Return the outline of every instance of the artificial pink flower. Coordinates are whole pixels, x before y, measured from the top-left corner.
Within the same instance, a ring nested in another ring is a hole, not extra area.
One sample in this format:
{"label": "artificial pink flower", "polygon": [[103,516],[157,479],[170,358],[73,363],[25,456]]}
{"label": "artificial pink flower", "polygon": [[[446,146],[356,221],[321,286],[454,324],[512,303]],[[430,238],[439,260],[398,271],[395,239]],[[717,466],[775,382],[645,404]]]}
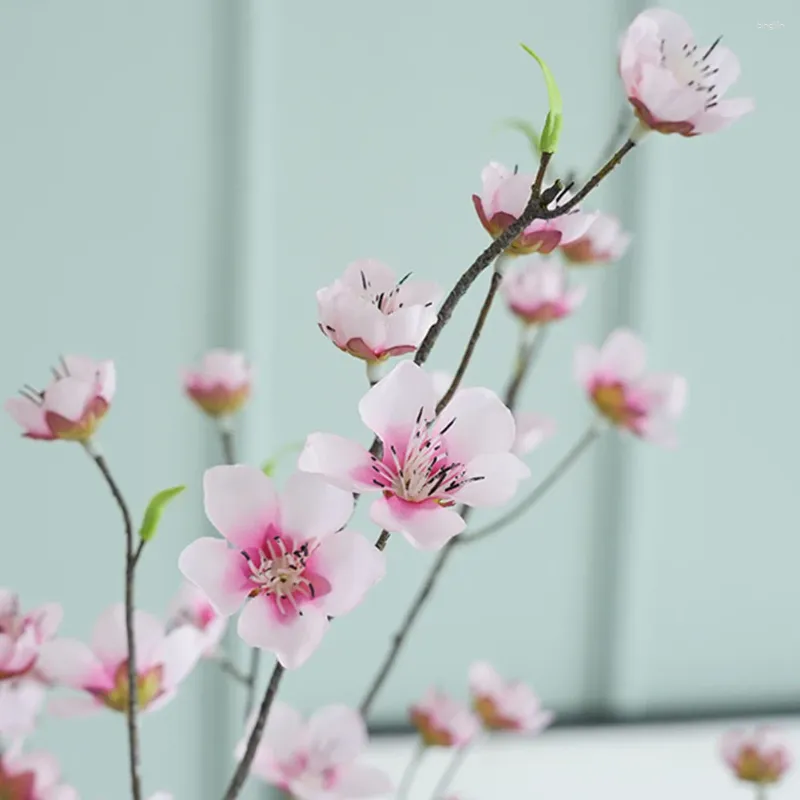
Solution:
{"label": "artificial pink flower", "polygon": [[606,214],[600,213],[592,223],[584,235],[569,243],[561,246],[560,251],[567,261],[574,265],[603,264],[619,260],[625,253],[631,241],[631,235],[623,231],[620,221],[616,217]]}
{"label": "artificial pink flower", "polygon": [[619,329],[610,335],[600,351],[588,345],[577,348],[575,358],[575,374],[599,412],[613,424],[626,429],[642,438],[670,447],[676,445],[675,423],[684,410],[687,396],[687,385],[684,377],[673,374],[645,374],[646,356],[644,345],[636,335],[626,329]]}
{"label": "artificial pink flower", "polygon": [[[315,712],[307,721],[294,709],[277,700],[273,705],[252,766],[252,773],[298,800],[348,800],[383,797],[391,793],[393,786],[387,775],[378,769],[357,762],[367,745],[367,729],[362,717],[355,711],[343,705],[332,705]],[[243,755],[247,739],[247,735],[238,746],[236,754],[239,759]]]}
{"label": "artificial pink flower", "polygon": [[[63,716],[90,712],[104,707],[126,713],[128,701],[128,652],[125,623],[125,612],[122,604],[115,604],[102,614],[95,625],[90,647],[79,641],[71,639],[57,639],[44,646],[40,658],[40,668],[45,676],[54,683],[82,690],[87,696],[64,698],[53,703],[52,711]],[[140,711],[153,711],[164,706],[175,696],[178,686],[194,667],[201,653],[202,637],[193,627],[183,626],[167,634],[159,620],[144,611],[136,610],[134,614],[134,632],[136,648],[138,704]]]}
{"label": "artificial pink flower", "polygon": [[479,507],[503,505],[515,494],[519,480],[531,475],[527,467],[510,451],[515,441],[514,417],[493,392],[479,387],[460,390],[435,420],[437,389],[434,377],[410,361],[402,362],[367,392],[358,405],[362,420],[383,442],[383,456],[379,460],[359,444],[334,434],[311,433],[297,464],[301,470],[320,474],[344,490],[361,492],[379,491],[382,496],[371,505],[371,519],[386,530],[402,532],[413,545],[422,549],[437,550],[465,528],[465,522],[453,507],[458,503]]}
{"label": "artificial pink flower", "polygon": [[559,264],[551,260],[532,257],[520,267],[509,271],[503,280],[502,290],[510,311],[528,325],[541,325],[562,319],[571,314],[580,306],[586,296],[586,286],[569,288],[566,270]]}
{"label": "artificial pink flower", "polygon": [[399,282],[391,269],[379,261],[368,259],[350,263],[341,278],[328,287],[318,290],[317,295],[319,328],[338,348],[368,362],[377,362],[392,356],[404,355],[415,351],[437,318],[436,306],[442,294],[438,286],[432,282],[406,281],[408,275]]}
{"label": "artificial pink flower", "polygon": [[25,678],[15,680],[0,682],[0,735],[11,740],[19,740],[28,736],[34,731],[38,717],[44,702],[46,691],[44,687],[40,682]]}
{"label": "artificial pink flower", "polygon": [[54,377],[46,389],[42,391],[27,386],[19,393],[23,396],[9,399],[4,408],[25,431],[23,435],[31,439],[48,440],[60,439],[83,442],[89,440],[109,408],[115,392],[116,380],[115,368],[112,361],[94,361],[86,357],[73,355],[62,358],[60,367],[53,370]]}
{"label": "artificial pink flower", "polygon": [[63,612],[60,604],[48,603],[26,614],[21,613],[17,595],[6,589],[0,588],[0,681],[18,678],[33,672],[43,644],[53,638],[62,620]]}
{"label": "artificial pink flower", "polygon": [[292,474],[279,498],[270,479],[253,466],[218,466],[207,471],[204,477],[205,513],[225,539],[206,537],[194,541],[180,554],[179,569],[206,594],[219,613],[230,617],[248,599],[238,621],[238,634],[251,646],[273,651],[282,665],[290,670],[304,663],[320,643],[329,623],[328,616],[342,616],[360,603],[368,590],[385,575],[385,557],[362,536],[344,528],[353,511],[353,495],[325,482],[321,477],[300,473]]}
{"label": "artificial pink flower", "polygon": [[53,756],[44,752],[35,752],[23,753],[18,747],[0,755],[0,797],[10,800],[78,800],[78,795],[74,788],[61,783],[59,764]]}
{"label": "artificial pink flower", "polygon": [[719,45],[720,37],[709,47],[698,47],[688,23],[676,13],[662,8],[653,8],[640,13],[634,20],[622,38],[620,47],[619,70],[628,99],[643,126],[664,134],[677,133],[686,137],[720,131],[755,107],[750,98],[722,99],[727,90],[739,78],[740,66],[737,57],[725,46]]}
{"label": "artificial pink flower", "polygon": [[242,353],[221,349],[214,349],[204,355],[200,370],[184,370],[182,377],[185,392],[205,413],[212,417],[229,416],[240,410],[250,396],[253,375],[252,370]]}
{"label": "artificial pink flower", "polygon": [[723,738],[722,749],[723,758],[738,779],[747,782],[764,785],[778,783],[792,764],[792,756],[787,746],[779,739],[774,731],[768,728],[760,728],[751,733],[740,731],[731,731]]}
{"label": "artificial pink flower", "polygon": [[223,636],[227,625],[227,618],[217,612],[204,593],[192,583],[185,581],[171,603],[168,612],[167,630],[170,631],[184,625],[192,626],[201,634],[202,640],[201,648],[203,656],[210,657],[214,655]]}
{"label": "artificial pink flower", "polygon": [[480,729],[480,724],[476,716],[465,706],[446,694],[434,688],[430,688],[419,702],[410,708],[410,720],[419,732],[423,742],[427,746],[463,747],[475,737]]}
{"label": "artificial pink flower", "polygon": [[553,712],[543,709],[538,698],[529,686],[519,681],[505,681],[491,665],[485,662],[479,662],[472,665],[469,672],[469,683],[473,701],[473,708],[480,718],[485,728],[492,730],[506,730],[537,734],[550,725],[554,718]]}
{"label": "artificial pink flower", "polygon": [[[473,195],[473,202],[482,225],[493,238],[497,238],[514,222],[521,216],[528,203],[535,178],[534,174],[513,173],[500,163],[492,162],[481,172],[483,186],[481,195]],[[561,216],[551,219],[534,219],[506,250],[507,254],[518,256],[536,252],[547,254],[560,245],[576,240],[586,232],[597,215],[582,212],[576,208]],[[570,199],[569,192],[562,192],[557,201],[561,205]],[[556,199],[547,207],[550,211],[556,207]]]}

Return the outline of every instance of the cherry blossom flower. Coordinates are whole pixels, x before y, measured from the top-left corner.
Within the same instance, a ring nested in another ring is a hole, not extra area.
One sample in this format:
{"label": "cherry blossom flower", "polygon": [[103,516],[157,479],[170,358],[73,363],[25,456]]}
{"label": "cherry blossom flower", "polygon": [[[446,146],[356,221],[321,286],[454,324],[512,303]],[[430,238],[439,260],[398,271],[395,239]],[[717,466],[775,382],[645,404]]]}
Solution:
{"label": "cherry blossom flower", "polygon": [[0,755],[0,797],[12,800],[78,800],[78,795],[74,788],[61,783],[60,770],[56,759],[48,753],[37,751],[24,753],[17,746]]}
{"label": "cherry blossom flower", "polygon": [[442,296],[441,290],[435,283],[419,281],[407,281],[408,275],[398,281],[390,268],[379,261],[368,259],[351,263],[339,280],[317,292],[319,329],[340,349],[368,362],[377,362],[390,357],[414,352],[437,319],[436,305]]}
{"label": "cherry blossom flower", "polygon": [[[492,161],[482,172],[482,190],[480,195],[473,195],[473,202],[482,226],[495,239],[521,216],[529,200],[536,175],[513,172],[501,164]],[[539,219],[533,220],[507,249],[506,254],[519,256],[536,252],[544,254],[549,253],[559,246],[573,241],[584,235],[597,215],[585,213],[576,208],[561,216],[547,220]],[[563,204],[570,199],[569,191],[563,193],[547,207],[551,210],[558,204]]]}
{"label": "cherry blossom flower", "polygon": [[379,460],[359,444],[334,434],[314,433],[309,436],[298,463],[299,469],[323,475],[340,488],[358,492],[377,491],[382,494],[370,507],[371,520],[388,531],[402,532],[415,547],[428,550],[438,549],[465,528],[465,522],[453,507],[457,502],[476,507],[500,506],[513,496],[520,480],[531,475],[526,465],[511,453],[516,434],[513,416],[494,393],[484,388],[461,389],[435,420],[437,388],[433,377],[411,361],[399,363],[389,374],[368,391],[359,404],[361,419],[383,442],[383,457]]}
{"label": "cherry blossom flower", "polygon": [[761,728],[749,733],[738,731],[731,731],[723,738],[722,749],[722,757],[738,779],[750,783],[765,785],[779,782],[792,763],[792,757],[788,748],[778,737],[776,732],[768,728]]}
{"label": "cherry blossom flower", "polygon": [[171,603],[168,612],[167,630],[170,631],[184,625],[188,625],[196,629],[202,635],[202,643],[201,648],[203,656],[210,657],[216,653],[227,626],[227,618],[219,614],[203,592],[197,586],[185,580]]}
{"label": "cherry blossom flower", "polygon": [[477,662],[470,667],[469,676],[470,691],[473,699],[473,707],[483,723],[484,727],[490,730],[506,730],[537,734],[550,725],[555,717],[552,711],[542,709],[540,701],[529,686],[519,681],[505,681],[491,665],[485,662]]}
{"label": "cherry blossom flower", "polygon": [[502,291],[510,311],[528,325],[541,325],[562,319],[571,314],[580,306],[586,295],[586,286],[569,287],[566,271],[563,266],[552,260],[533,257],[524,262],[521,267],[509,271],[504,278],[502,285]]}
{"label": "cherry blossom flower", "polygon": [[575,374],[599,412],[614,425],[625,429],[640,437],[668,447],[676,446],[675,423],[684,410],[687,396],[687,385],[684,377],[673,374],[645,374],[646,353],[644,345],[638,337],[629,330],[619,329],[610,335],[600,351],[588,345],[577,348],[575,358]]}
{"label": "cherry blossom flower", "polygon": [[200,369],[196,370],[184,370],[182,376],[184,390],[200,409],[210,416],[216,418],[231,415],[239,411],[250,397],[253,375],[253,371],[242,353],[221,349],[214,349],[204,355]]}
{"label": "cherry blossom flower", "polygon": [[469,743],[479,732],[480,724],[476,716],[465,706],[446,694],[434,688],[430,688],[419,702],[410,708],[410,720],[419,732],[423,742],[427,746],[462,747]]}
{"label": "cherry blossom flower", "polygon": [[[388,776],[379,769],[359,763],[359,758],[367,747],[367,732],[365,723],[356,711],[341,705],[327,706],[317,711],[306,721],[296,710],[277,700],[273,705],[252,766],[252,773],[268,783],[289,794],[297,800],[349,800],[384,797],[391,793],[393,786]],[[239,743],[236,753],[238,759],[243,755],[248,736]]]}
{"label": "cherry blossom flower", "polygon": [[38,717],[44,703],[46,691],[44,686],[40,682],[25,678],[15,680],[0,682],[0,734],[7,739],[13,741],[24,739],[34,731]]}
{"label": "cherry blossom flower", "polygon": [[644,128],[667,134],[676,133],[687,137],[719,131],[755,108],[750,98],[722,99],[726,92],[736,81],[740,73],[739,61],[732,51],[720,44],[720,36],[710,47],[699,47],[687,22],[676,13],[662,8],[653,8],[640,13],[634,20],[622,38],[620,46],[619,70],[628,99]]}
{"label": "cherry blossom flower", "polygon": [[31,439],[46,440],[61,439],[82,442],[88,441],[107,412],[114,395],[116,386],[115,368],[112,361],[95,361],[83,356],[70,355],[62,358],[60,367],[53,370],[53,378],[47,388],[41,391],[27,385],[19,392],[22,396],[9,399],[4,408],[25,431],[23,435]]}
{"label": "cherry blossom flower", "polygon": [[[128,653],[123,604],[115,604],[105,611],[97,621],[91,639],[91,647],[72,639],[57,639],[44,646],[40,658],[40,670],[53,683],[84,691],[85,696],[60,698],[51,704],[51,711],[61,716],[88,713],[105,707],[125,714],[128,702]],[[195,666],[201,652],[202,636],[191,626],[182,626],[167,634],[159,620],[144,611],[136,610],[134,614],[134,633],[136,646],[138,703],[140,711],[153,711],[164,706],[175,696],[178,686]]]}
{"label": "cherry blossom flower", "polygon": [[196,540],[182,552],[178,564],[185,577],[199,586],[220,614],[231,616],[247,600],[238,622],[238,634],[251,646],[273,651],[283,666],[291,670],[303,664],[320,643],[329,623],[328,616],[342,616],[360,603],[368,590],[384,576],[385,557],[364,537],[344,528],[353,511],[353,496],[316,476],[295,472],[279,497],[271,480],[256,468],[241,465],[214,467],[204,475],[205,510],[210,521],[225,539],[209,537]]}
{"label": "cherry blossom flower", "polygon": [[6,589],[0,588],[0,682],[30,674],[36,666],[42,644],[53,638],[62,620],[63,612],[60,604],[48,603],[26,614],[21,613],[17,595]]}
{"label": "cherry blossom flower", "polygon": [[599,213],[584,235],[567,244],[561,245],[560,252],[571,265],[589,265],[610,263],[619,260],[627,250],[630,244],[631,236],[623,230],[620,221],[615,217],[607,214]]}

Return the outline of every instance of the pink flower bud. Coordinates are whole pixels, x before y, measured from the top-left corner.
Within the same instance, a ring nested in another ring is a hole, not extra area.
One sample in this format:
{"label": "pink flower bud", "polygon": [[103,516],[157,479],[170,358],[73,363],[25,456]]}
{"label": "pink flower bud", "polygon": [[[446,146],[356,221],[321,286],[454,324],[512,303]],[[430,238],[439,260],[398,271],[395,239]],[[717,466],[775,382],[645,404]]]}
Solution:
{"label": "pink flower bud", "polygon": [[425,746],[461,747],[469,743],[481,729],[477,719],[468,708],[444,693],[431,687],[426,693],[420,702],[410,708],[410,720],[419,732]]}
{"label": "pink flower bud", "polygon": [[616,261],[622,257],[630,244],[631,236],[623,231],[619,220],[610,215],[600,214],[594,221],[584,235],[573,241],[561,246],[561,254],[573,265],[584,265],[603,264]]}
{"label": "pink flower bud", "polygon": [[183,383],[186,394],[208,415],[215,418],[231,415],[239,411],[249,398],[252,384],[252,369],[247,363],[243,354],[222,349],[216,349],[209,352],[204,356],[200,370],[183,370]]}
{"label": "pink flower bud", "polygon": [[521,268],[510,270],[503,280],[502,291],[509,309],[527,325],[539,325],[563,319],[577,309],[584,300],[587,287],[581,286],[569,288],[565,269],[556,262],[534,256],[524,262]]}
{"label": "pink flower bud", "polygon": [[53,638],[61,622],[63,614],[61,607],[53,603],[45,605],[26,614],[21,612],[17,595],[5,589],[0,589],[0,682],[31,674],[36,666],[42,646]]}
{"label": "pink flower bud", "polygon": [[723,758],[738,779],[746,782],[758,784],[770,784],[778,782],[791,765],[792,757],[786,745],[777,739],[775,732],[765,728],[760,728],[751,733],[732,731],[724,737],[722,745]]}

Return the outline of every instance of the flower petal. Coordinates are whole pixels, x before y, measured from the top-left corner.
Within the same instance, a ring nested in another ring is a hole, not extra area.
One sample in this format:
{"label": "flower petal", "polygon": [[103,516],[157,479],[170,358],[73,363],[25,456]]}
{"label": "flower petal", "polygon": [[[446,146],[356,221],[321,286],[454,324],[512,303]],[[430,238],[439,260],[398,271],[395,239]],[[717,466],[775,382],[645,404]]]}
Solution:
{"label": "flower petal", "polygon": [[393,783],[387,774],[378,768],[369,765],[351,764],[342,767],[338,773],[337,790],[340,797],[344,797],[354,800],[360,800],[364,798],[375,798],[390,795],[394,789]]}
{"label": "flower petal", "polygon": [[100,686],[104,685],[111,686],[111,680],[106,674],[104,665],[84,643],[77,640],[64,638],[45,643],[41,648],[36,669],[50,682],[80,689],[88,685]]}
{"label": "flower petal", "polygon": [[387,265],[377,259],[361,259],[349,264],[342,275],[341,281],[350,288],[359,292],[368,292],[372,294],[378,294],[391,291],[397,284],[395,272]]}
{"label": "flower petal", "polygon": [[600,364],[600,353],[596,348],[590,345],[579,345],[575,350],[573,371],[576,381],[585,389],[589,389],[592,380]]}
{"label": "flower petal", "polygon": [[353,513],[354,502],[352,493],[332,485],[320,475],[307,472],[295,472],[289,477],[280,496],[281,526],[283,533],[291,535],[293,539],[301,542],[322,538],[344,527]]}
{"label": "flower petal", "polygon": [[56,381],[46,390],[43,405],[44,413],[51,412],[73,422],[79,421],[83,416],[87,406],[96,395],[96,389],[94,385],[82,380],[67,376]]}
{"label": "flower petal", "polygon": [[89,694],[81,694],[83,695],[63,696],[55,697],[50,700],[47,705],[47,712],[53,716],[65,718],[90,715],[98,712],[105,707],[101,701]]}
{"label": "flower petal", "polygon": [[519,481],[531,476],[530,470],[517,456],[510,453],[491,453],[477,456],[467,464],[468,476],[482,476],[481,480],[474,481],[467,483],[454,494],[460,501],[473,507],[489,507],[501,505],[509,501],[517,491]]}
{"label": "flower petal", "polygon": [[[307,751],[309,738],[307,725],[303,717],[298,711],[281,701],[275,701],[270,711],[260,745],[260,750],[268,750],[272,760],[280,762],[290,761],[299,753]],[[255,711],[246,728],[246,734],[238,744],[236,752],[237,758],[241,758],[245,751],[247,739],[253,727],[255,716]]]}
{"label": "flower petal", "polygon": [[200,589],[219,613],[225,616],[230,616],[238,610],[252,585],[241,567],[242,556],[228,547],[224,540],[204,536],[186,547],[179,556],[178,566],[183,575]]}
{"label": "flower petal", "polygon": [[627,329],[619,329],[611,333],[602,348],[599,366],[604,375],[626,382],[635,380],[641,377],[644,372],[646,364],[646,351],[643,342],[631,331]]}
{"label": "flower petal", "polygon": [[[98,619],[93,630],[91,641],[91,647],[96,656],[107,666],[115,666],[128,658],[128,652],[124,605],[119,603],[111,606]],[[153,616],[141,610],[134,610],[134,631],[138,666],[141,670],[147,666],[150,655],[164,638],[164,628],[160,621]]]}
{"label": "flower petal", "polygon": [[518,412],[515,416],[516,431],[515,442],[512,451],[515,455],[522,456],[532,451],[555,433],[556,425],[553,419],[531,412]]}
{"label": "flower petal", "polygon": [[464,530],[466,524],[460,515],[455,511],[435,503],[421,504],[408,503],[395,497],[381,497],[374,502],[370,509],[370,516],[373,522],[390,532],[401,532],[414,547],[423,550],[439,550],[454,536]]}
{"label": "flower petal", "polygon": [[322,771],[331,767],[346,764],[353,761],[366,749],[368,741],[366,724],[358,712],[346,706],[337,704],[324,707],[313,714],[308,721],[308,747],[309,769],[313,771]]}
{"label": "flower petal", "polygon": [[334,434],[320,433],[313,433],[308,436],[303,450],[298,460],[298,469],[302,471],[322,475],[331,483],[342,489],[352,491],[376,490],[371,477],[373,460],[368,451],[359,444],[343,437]]}
{"label": "flower petal", "polygon": [[162,677],[163,687],[167,690],[174,688],[187,677],[197,663],[203,650],[204,640],[201,632],[191,626],[186,625],[172,631],[163,639],[160,645],[152,655],[151,661],[155,664],[160,664],[163,668]]}
{"label": "flower petal", "polygon": [[24,429],[26,433],[34,438],[53,439],[53,435],[45,420],[45,411],[43,407],[24,397],[14,397],[7,400],[4,407],[14,421]]}

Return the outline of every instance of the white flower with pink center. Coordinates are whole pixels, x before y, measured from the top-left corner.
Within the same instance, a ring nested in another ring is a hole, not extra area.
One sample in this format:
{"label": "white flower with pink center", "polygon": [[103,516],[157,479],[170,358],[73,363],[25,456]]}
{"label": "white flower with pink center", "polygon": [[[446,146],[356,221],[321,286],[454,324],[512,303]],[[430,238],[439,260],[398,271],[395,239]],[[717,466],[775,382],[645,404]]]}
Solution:
{"label": "white flower with pink center", "polygon": [[[54,683],[83,691],[83,696],[59,698],[52,703],[51,711],[62,716],[88,713],[104,708],[126,713],[128,703],[128,652],[125,623],[125,612],[122,604],[115,604],[100,616],[93,631],[90,647],[80,641],[71,639],[56,639],[43,647],[40,659],[40,668],[44,676]],[[136,610],[134,614],[134,632],[137,662],[136,668],[139,711],[153,711],[164,706],[175,696],[178,686],[194,667],[201,653],[201,637],[195,629],[186,625],[167,634],[159,620],[144,611]]]}
{"label": "white flower with pink center", "polygon": [[566,270],[563,266],[553,260],[533,257],[524,262],[521,267],[510,270],[503,279],[502,291],[507,304],[511,312],[528,325],[541,325],[562,319],[570,315],[581,305],[586,295],[586,286],[569,288]]}
{"label": "white flower with pink center", "polygon": [[687,382],[682,376],[670,373],[646,374],[646,350],[641,340],[629,330],[619,329],[610,335],[600,350],[588,345],[578,347],[575,356],[575,375],[600,413],[613,424],[627,430],[640,437],[668,447],[674,447],[677,443],[675,424],[685,408],[687,396]]}
{"label": "white flower with pink center", "polygon": [[436,305],[441,297],[442,291],[434,282],[408,281],[409,274],[398,281],[393,270],[372,258],[351,263],[339,280],[317,292],[318,316],[319,328],[338,348],[368,362],[377,362],[390,357],[414,352],[437,319]]}
{"label": "white flower with pink center", "polygon": [[[359,759],[367,747],[367,731],[363,718],[355,711],[343,705],[333,705],[318,710],[306,721],[296,710],[277,700],[272,708],[252,766],[253,774],[299,800],[350,800],[385,797],[392,792],[392,784],[387,775],[379,769],[360,763]],[[237,748],[237,759],[243,754],[247,740],[246,736]]]}
{"label": "white flower with pink center", "polygon": [[114,364],[110,361],[94,361],[83,356],[70,355],[63,358],[59,367],[53,369],[53,378],[47,388],[40,390],[27,385],[20,391],[21,397],[11,398],[5,403],[5,409],[24,430],[24,436],[32,439],[47,440],[61,439],[84,442],[89,440],[109,408],[116,390],[116,377]]}
{"label": "white flower with pink center", "polygon": [[212,417],[230,416],[240,410],[250,396],[253,377],[253,370],[242,353],[223,349],[214,349],[205,354],[200,369],[182,371],[183,390],[205,413]]}
{"label": "white flower with pink center", "polygon": [[520,459],[511,453],[516,434],[513,416],[494,393],[484,388],[461,389],[436,419],[437,389],[435,378],[410,361],[401,363],[367,392],[358,406],[362,421],[382,440],[383,456],[379,459],[357,443],[334,434],[311,433],[298,462],[299,469],[325,476],[329,481],[349,491],[382,493],[370,508],[371,520],[388,531],[402,532],[416,548],[436,550],[464,529],[465,522],[453,507],[458,503],[479,507],[500,506],[512,498],[520,481],[531,473]]}
{"label": "white flower with pink center", "polygon": [[78,800],[78,795],[75,789],[62,783],[58,761],[50,754],[39,751],[23,752],[18,746],[0,755],[0,798],[11,800]]}
{"label": "white flower with pink center", "polygon": [[480,731],[480,724],[476,716],[464,705],[445,693],[435,688],[430,688],[419,702],[410,707],[410,720],[419,732],[423,742],[427,746],[452,747],[462,747],[470,743]]}
{"label": "white flower with pink center", "polygon": [[0,681],[19,678],[32,672],[36,666],[41,647],[54,637],[63,617],[61,605],[50,603],[24,614],[20,609],[18,596],[9,590],[0,588]]}
{"label": "white flower with pink center", "polygon": [[204,592],[192,583],[185,581],[171,602],[168,612],[167,630],[170,631],[185,625],[191,626],[198,631],[202,638],[201,650],[204,656],[209,657],[214,655],[225,632],[227,624],[227,618],[219,613],[208,599]]}
{"label": "white flower with pink center", "polygon": [[723,99],[724,94],[738,79],[740,72],[739,61],[732,51],[719,44],[721,37],[709,46],[698,46],[687,22],[676,13],[663,8],[655,8],[639,13],[620,41],[619,70],[628,99],[642,124],[647,128],[666,134],[675,133],[685,136],[712,133],[726,128],[733,122],[754,109],[754,102],[748,98]]}
{"label": "white flower with pink center", "polygon": [[600,213],[583,236],[571,242],[561,246],[560,251],[570,264],[577,265],[604,264],[619,260],[627,250],[631,241],[631,236],[623,230],[620,221],[615,217],[604,213]]}
{"label": "white flower with pink center", "polygon": [[206,516],[225,539],[206,537],[193,542],[180,555],[179,566],[185,577],[199,587],[221,615],[230,616],[246,603],[238,620],[238,634],[250,646],[272,651],[285,668],[300,667],[318,647],[332,617],[344,615],[360,603],[368,590],[385,575],[385,558],[366,538],[344,527],[353,512],[353,496],[313,475],[293,473],[279,497],[271,480],[253,466],[219,466],[208,470],[203,478]]}

